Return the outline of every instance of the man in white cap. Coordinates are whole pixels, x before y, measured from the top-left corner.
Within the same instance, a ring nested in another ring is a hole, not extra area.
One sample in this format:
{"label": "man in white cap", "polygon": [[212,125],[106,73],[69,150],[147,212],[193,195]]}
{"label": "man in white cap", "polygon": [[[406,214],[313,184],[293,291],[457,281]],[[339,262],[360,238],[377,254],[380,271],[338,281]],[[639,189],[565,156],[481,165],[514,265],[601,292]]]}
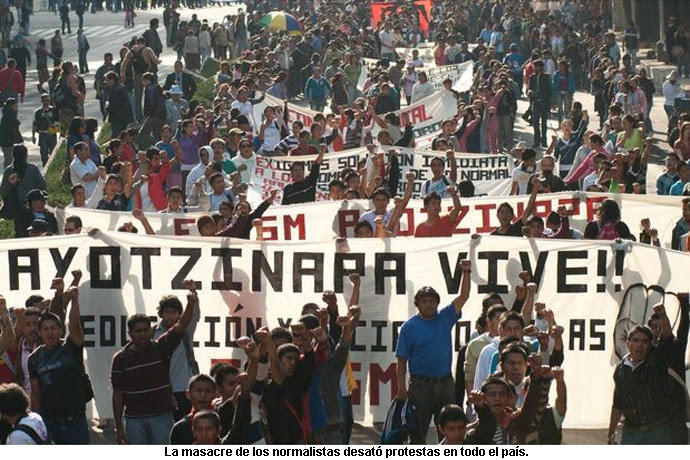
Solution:
{"label": "man in white cap", "polygon": [[181,98],[182,92],[181,88],[177,85],[173,85],[167,93],[171,96],[166,100],[166,123],[174,128],[187,112],[189,108],[189,104],[185,99]]}
{"label": "man in white cap", "polygon": [[677,70],[672,70],[662,85],[662,91],[664,98],[664,109],[669,120],[675,115],[675,98],[680,94],[682,94],[681,88],[677,78]]}

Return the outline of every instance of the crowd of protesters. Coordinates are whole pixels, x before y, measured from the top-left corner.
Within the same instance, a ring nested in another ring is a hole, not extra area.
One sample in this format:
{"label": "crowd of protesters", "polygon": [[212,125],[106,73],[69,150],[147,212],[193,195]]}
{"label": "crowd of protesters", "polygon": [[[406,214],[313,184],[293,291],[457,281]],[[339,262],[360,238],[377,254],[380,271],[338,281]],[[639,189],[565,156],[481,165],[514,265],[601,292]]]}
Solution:
{"label": "crowd of protesters", "polygon": [[[607,199],[583,233],[569,227],[572,211],[563,207],[542,218],[534,213],[537,194],[572,190],[646,194],[647,165],[655,147],[650,113],[655,93],[663,94],[667,121],[669,147],[665,172],[656,179],[656,195],[679,195],[679,217],[670,244],[675,250],[690,250],[690,87],[680,86],[682,63],[658,89],[638,64],[639,33],[628,23],[621,47],[610,29],[611,12],[606,1],[531,2],[515,0],[437,1],[429,15],[402,1],[397,12],[373,24],[369,2],[345,1],[274,1],[250,1],[237,14],[209,22],[203,9],[184,22],[175,3],[91,2],[91,9],[123,10],[129,22],[135,8],[162,7],[163,37],[158,32],[160,21],[152,18],[145,33],[106,54],[92,81],[86,82],[84,65],[63,60],[59,30],[49,46],[40,40],[36,52],[41,102],[35,113],[31,134],[45,164],[61,135],[66,150],[61,179],[72,188],[69,207],[131,212],[149,234],[155,234],[145,214],[199,212],[197,226],[200,236],[261,237],[261,215],[276,202],[276,189],[259,204],[248,201],[258,156],[307,156],[310,162],[293,161],[280,205],[315,202],[321,164],[326,154],[366,146],[370,154],[329,184],[329,200],[371,199],[372,205],[355,227],[355,237],[393,237],[412,194],[415,173],[401,174],[397,150],[417,146],[412,124],[402,125],[396,111],[435,93],[427,69],[473,61],[474,80],[470,91],[457,93],[448,79],[440,90],[457,101],[458,114],[445,120],[431,141],[431,149],[445,153],[430,163],[431,178],[421,186],[426,218],[413,232],[416,237],[451,237],[461,211],[461,199],[474,196],[473,183],[458,180],[456,159],[466,153],[511,154],[515,159],[511,195],[525,195],[527,203],[519,216],[508,202],[498,206],[496,235],[533,238],[631,240],[661,246],[658,232],[646,218],[636,238],[614,199]],[[332,292],[323,294],[324,308],[306,302],[296,325],[263,329],[236,342],[248,356],[242,369],[223,363],[200,375],[192,344],[201,307],[191,280],[186,306],[173,294],[160,300],[155,328],[146,315],[134,315],[126,321],[130,342],[111,361],[112,405],[119,444],[349,444],[353,424],[350,394],[355,385],[347,355],[359,317],[359,277],[351,276],[353,291],[347,310],[340,310]],[[451,332],[469,296],[470,261],[462,261],[463,282],[459,296],[439,311],[440,295],[431,286],[420,289],[413,298],[418,313],[403,324],[396,348],[398,401],[414,400],[418,428],[410,442],[425,443],[432,418],[441,442],[449,444],[559,444],[567,406],[562,333],[551,309],[535,300],[536,286],[524,275],[515,304],[507,309],[500,295],[486,295],[473,339],[462,348],[452,372]],[[56,278],[52,300],[33,295],[10,313],[0,297],[0,412],[7,443],[88,444],[85,404],[93,397],[83,365],[83,333],[79,320],[79,272],[70,288]],[[652,320],[627,332],[629,353],[617,367],[608,442],[615,442],[616,426],[624,418],[622,443],[687,443],[683,397],[689,300],[681,294],[681,326],[674,337],[664,305],[655,305]],[[81,233],[84,223],[73,215],[59,229],[42,171],[29,161],[16,112],[24,97],[27,67],[25,41],[18,38],[0,72],[2,111],[0,138],[5,168],[0,189],[3,201],[0,217],[13,221],[15,238]],[[304,25],[300,33],[271,32],[261,22],[264,13],[277,9],[288,11]],[[84,101],[92,84],[111,137],[98,144],[99,119],[84,117]],[[199,97],[198,71],[212,58],[219,62],[211,96]],[[533,145],[515,141],[514,127],[520,99],[530,107],[519,115],[533,127]],[[319,112],[310,126],[287,119],[288,100]],[[257,116],[253,108],[268,95],[284,101]],[[162,53],[178,53],[172,73],[159,72]],[[591,93],[595,114],[582,109],[582,91]],[[420,59],[420,49],[431,43],[431,60]],[[442,214],[443,198],[454,200],[450,212]],[[559,122],[558,132],[548,133],[548,120]],[[405,181],[404,197],[396,196],[400,181]],[[137,232],[130,222],[118,231]],[[552,384],[556,389],[554,402],[548,398]],[[416,49],[407,57],[398,49]],[[207,5],[188,1],[189,8]]]}

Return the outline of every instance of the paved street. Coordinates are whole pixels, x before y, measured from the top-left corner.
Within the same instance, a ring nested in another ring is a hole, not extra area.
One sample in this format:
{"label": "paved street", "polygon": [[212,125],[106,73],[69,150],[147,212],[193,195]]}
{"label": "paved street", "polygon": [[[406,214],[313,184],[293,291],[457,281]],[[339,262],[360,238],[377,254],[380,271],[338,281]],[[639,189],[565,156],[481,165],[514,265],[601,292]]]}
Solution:
{"label": "paved street", "polygon": [[[84,17],[84,30],[90,45],[88,57],[90,74],[84,75],[87,87],[87,94],[85,106],[85,116],[102,120],[98,102],[95,98],[94,81],[95,72],[103,62],[103,55],[107,52],[112,52],[117,63],[119,48],[136,35],[141,35],[149,26],[149,19],[159,18],[160,24],[158,31],[162,42],[165,43],[165,32],[162,19],[163,7],[152,10],[138,10],[134,28],[124,28],[124,12],[114,13],[108,12],[86,13]],[[37,41],[42,37],[50,46],[50,39],[60,27],[59,16],[49,12],[38,12],[31,16],[30,35],[25,38],[31,43],[28,47],[32,57],[32,63],[27,70],[26,98],[20,108],[21,131],[29,149],[31,162],[40,165],[40,158],[38,146],[31,143],[31,126],[34,110],[40,106],[40,96],[37,89],[38,77],[35,68],[35,49]],[[181,20],[189,20],[193,14],[197,14],[200,20],[208,19],[211,24],[215,21],[221,21],[227,14],[235,14],[242,5],[231,4],[218,7],[210,7],[202,9],[179,9]],[[73,12],[71,16],[72,34],[63,35],[64,54],[63,59],[78,63],[76,31],[78,24],[78,17]],[[165,48],[161,58],[163,62],[159,67],[159,76],[163,77],[171,71],[176,57],[176,52],[170,48]],[[18,32],[15,26],[13,36]]]}

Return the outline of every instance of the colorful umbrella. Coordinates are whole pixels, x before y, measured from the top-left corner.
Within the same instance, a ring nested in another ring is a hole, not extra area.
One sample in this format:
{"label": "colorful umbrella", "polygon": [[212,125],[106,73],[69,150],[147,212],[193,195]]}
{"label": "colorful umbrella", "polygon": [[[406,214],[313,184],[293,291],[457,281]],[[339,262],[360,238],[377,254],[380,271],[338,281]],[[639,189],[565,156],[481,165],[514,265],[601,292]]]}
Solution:
{"label": "colorful umbrella", "polygon": [[273,12],[270,12],[261,19],[261,23],[271,31],[284,31],[291,35],[294,34],[298,35],[302,33],[302,26],[298,20],[293,16],[283,11],[277,11]]}

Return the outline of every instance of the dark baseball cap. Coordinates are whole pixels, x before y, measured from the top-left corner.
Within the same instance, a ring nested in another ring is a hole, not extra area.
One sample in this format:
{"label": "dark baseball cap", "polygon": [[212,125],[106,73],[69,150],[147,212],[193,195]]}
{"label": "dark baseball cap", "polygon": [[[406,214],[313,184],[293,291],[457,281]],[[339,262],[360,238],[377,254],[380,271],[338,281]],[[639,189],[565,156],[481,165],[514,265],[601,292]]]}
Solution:
{"label": "dark baseball cap", "polygon": [[44,220],[42,219],[34,219],[31,224],[27,229],[27,231],[32,232],[43,233],[52,231],[51,230],[49,224]]}
{"label": "dark baseball cap", "polygon": [[34,189],[27,193],[27,202],[31,203],[30,202],[43,199],[47,199],[48,198],[48,194],[44,191],[39,189]]}

